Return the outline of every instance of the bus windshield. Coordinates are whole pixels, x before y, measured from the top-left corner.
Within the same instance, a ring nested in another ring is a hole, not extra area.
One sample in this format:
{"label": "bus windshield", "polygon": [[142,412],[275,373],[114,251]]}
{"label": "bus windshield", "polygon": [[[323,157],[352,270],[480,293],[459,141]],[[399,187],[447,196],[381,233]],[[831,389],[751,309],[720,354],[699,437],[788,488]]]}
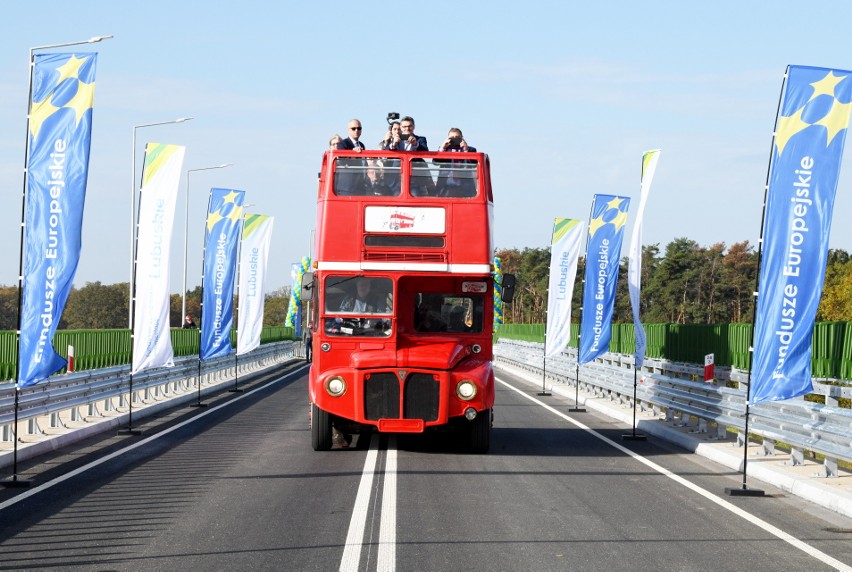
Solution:
{"label": "bus windshield", "polygon": [[341,336],[352,336],[385,337],[390,336],[392,330],[390,318],[393,314],[393,283],[390,278],[357,276],[327,276],[324,283],[325,300],[324,304],[325,314],[334,317],[327,317],[324,322],[325,332],[330,335]]}
{"label": "bus windshield", "polygon": [[417,293],[415,299],[414,327],[416,332],[475,333],[481,333],[483,325],[483,319],[484,299],[480,296],[460,296],[456,294],[428,293]]}

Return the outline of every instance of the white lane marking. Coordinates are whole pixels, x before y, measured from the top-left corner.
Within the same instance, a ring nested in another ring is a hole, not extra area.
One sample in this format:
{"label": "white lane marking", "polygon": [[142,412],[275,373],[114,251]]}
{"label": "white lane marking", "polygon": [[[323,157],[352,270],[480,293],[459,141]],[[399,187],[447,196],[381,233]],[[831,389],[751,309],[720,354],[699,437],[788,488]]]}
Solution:
{"label": "white lane marking", "polygon": [[298,370],[250,391],[243,393],[227,402],[208,409],[194,417],[137,442],[129,446],[114,452],[104,457],[82,466],[52,480],[28,490],[0,504],[1,511],[39,493],[115,458],[167,435],[187,425],[194,423],[218,410],[228,406],[282,381],[289,379],[304,372]]}
{"label": "white lane marking", "polygon": [[760,528],[828,565],[845,572],[852,572],[852,567],[799,540],[771,524],[702,488],[615,442],[573,418],[566,415],[537,399],[524,393],[519,389],[499,378],[495,378],[498,382],[522,396],[589,433],[606,443],[652,469],[667,477]]}
{"label": "white lane marking", "polygon": [[379,545],[377,560],[377,572],[394,572],[396,568],[396,545],[397,481],[397,457],[396,436],[390,436],[388,444],[385,465],[380,526]]}
{"label": "white lane marking", "polygon": [[375,434],[365,460],[364,466],[347,535],[345,547],[339,568],[340,572],[358,572],[363,547],[364,535],[371,497],[373,483],[378,456],[378,444],[379,438]]}

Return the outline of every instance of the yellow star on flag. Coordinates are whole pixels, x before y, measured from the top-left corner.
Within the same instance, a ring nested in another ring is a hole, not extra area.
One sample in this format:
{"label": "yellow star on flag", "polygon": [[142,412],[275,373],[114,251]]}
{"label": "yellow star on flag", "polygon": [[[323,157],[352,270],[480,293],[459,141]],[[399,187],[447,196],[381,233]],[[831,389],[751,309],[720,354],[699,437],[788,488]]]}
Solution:
{"label": "yellow star on flag", "polygon": [[236,199],[239,195],[236,191],[232,191],[231,192],[224,196],[223,199],[224,203],[234,203]]}
{"label": "yellow star on flag", "polygon": [[828,146],[837,134],[848,127],[850,118],[850,113],[852,110],[852,103],[844,104],[835,99],[829,112],[827,115],[814,124],[826,127],[827,131],[827,137],[826,146]]}
{"label": "yellow star on flag", "polygon": [[42,125],[45,121],[59,109],[51,104],[52,93],[46,98],[42,102],[34,103],[33,102],[29,119],[30,125],[30,132],[32,133],[33,139],[37,139],[39,133]]}
{"label": "yellow star on flag", "polygon": [[810,124],[803,121],[802,119],[803,107],[790,116],[780,116],[775,136],[775,141],[778,148],[779,157],[783,152],[783,150],[789,140],[796,134],[807,128]]}
{"label": "yellow star on flag", "polygon": [[58,85],[67,78],[79,78],[79,68],[90,58],[78,58],[73,54],[66,63],[56,68],[56,69],[60,74],[59,78],[55,84]]}
{"label": "yellow star on flag", "polygon": [[598,229],[606,225],[608,223],[604,222],[602,217],[597,217],[599,218],[592,219],[589,224],[589,235],[594,236]]}
{"label": "yellow star on flag", "polygon": [[627,212],[619,211],[618,215],[611,221],[614,226],[616,231],[626,224],[627,216]]}
{"label": "yellow star on flag", "polygon": [[219,212],[212,212],[214,213],[209,213],[207,221],[207,227],[209,233],[213,228],[219,221],[223,220],[224,217],[221,216]]}
{"label": "yellow star on flag", "polygon": [[834,98],[835,94],[835,87],[847,76],[834,76],[833,71],[829,71],[827,75],[822,79],[810,84],[814,89],[814,92],[811,96],[809,101],[814,99],[821,95],[828,95]]}
{"label": "yellow star on flag", "polygon": [[80,81],[78,84],[77,92],[71,100],[63,106],[74,110],[76,119],[75,126],[78,125],[86,111],[92,108],[93,102],[95,83],[87,84]]}
{"label": "yellow star on flag", "polygon": [[242,206],[235,206],[227,216],[226,218],[231,219],[235,223],[242,218],[243,208]]}
{"label": "yellow star on flag", "polygon": [[615,197],[611,200],[607,204],[608,209],[619,209],[620,205],[623,201],[623,199],[619,197]]}

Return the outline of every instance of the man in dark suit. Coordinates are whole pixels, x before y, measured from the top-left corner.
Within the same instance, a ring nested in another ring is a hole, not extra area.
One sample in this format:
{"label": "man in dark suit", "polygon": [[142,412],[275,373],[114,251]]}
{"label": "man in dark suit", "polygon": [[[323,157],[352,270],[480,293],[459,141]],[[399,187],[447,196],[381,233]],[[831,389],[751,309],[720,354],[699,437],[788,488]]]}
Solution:
{"label": "man in dark suit", "polygon": [[415,125],[414,119],[410,116],[406,116],[401,119],[400,124],[400,138],[401,138],[399,150],[424,151],[428,151],[428,145],[425,137],[419,136],[414,133]]}
{"label": "man in dark suit", "polygon": [[[476,162],[456,159],[435,159],[433,162],[443,164],[442,171],[438,178],[437,190],[438,196],[459,197],[472,197],[476,195],[476,184],[475,180],[476,170]],[[449,130],[447,138],[441,145],[439,150],[443,152],[450,152],[471,153],[476,152],[476,148],[468,145],[460,129],[454,127]]]}
{"label": "man in dark suit", "polygon": [[[365,182],[363,169],[364,163],[363,159],[347,158],[340,158],[337,163],[338,169],[335,175],[335,194],[344,196],[363,195]],[[351,119],[348,125],[348,137],[341,139],[337,146],[338,150],[353,150],[360,152],[366,148],[359,140],[362,133],[362,125],[358,119]]]}
{"label": "man in dark suit", "polygon": [[342,139],[338,145],[338,149],[345,150],[353,150],[360,151],[365,149],[364,144],[359,141],[362,133],[362,127],[361,122],[357,119],[353,119],[349,121],[348,130],[349,137]]}

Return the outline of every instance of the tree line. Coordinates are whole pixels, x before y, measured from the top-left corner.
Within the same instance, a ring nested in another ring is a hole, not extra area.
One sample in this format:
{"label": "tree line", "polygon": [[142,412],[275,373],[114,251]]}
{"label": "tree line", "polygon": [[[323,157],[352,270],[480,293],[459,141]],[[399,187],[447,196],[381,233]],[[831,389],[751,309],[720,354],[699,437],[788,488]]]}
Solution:
{"label": "tree line", "polygon": [[[755,280],[758,268],[758,254],[747,240],[729,246],[722,242],[706,248],[687,238],[677,238],[668,244],[662,253],[658,244],[643,246],[640,309],[640,317],[644,323],[706,324],[727,323],[747,323],[753,320]],[[550,248],[499,249],[496,254],[500,259],[503,273],[515,273],[517,282],[514,302],[504,308],[504,322],[509,323],[545,323],[550,257]],[[852,321],[852,262],[847,251],[831,249],[829,253],[823,292],[816,321]],[[620,263],[613,322],[633,322],[627,282],[628,259],[624,257]],[[580,258],[572,301],[572,321],[580,322],[585,260]]]}
{"label": "tree line", "polygon": [[[102,329],[127,329],[129,310],[129,287],[127,282],[108,285],[97,282],[88,282],[81,288],[74,287],[70,292],[58,329],[71,330]],[[290,297],[290,287],[284,286],[265,295],[263,326],[280,326],[284,324]],[[0,330],[16,330],[18,326],[18,286],[0,286]],[[202,288],[199,286],[187,292],[186,301],[187,314],[193,316],[195,323],[200,326],[201,310]],[[171,294],[170,299],[170,323],[172,328],[180,328],[185,320],[182,315],[182,298],[180,294]],[[238,312],[236,297],[235,306]]]}

